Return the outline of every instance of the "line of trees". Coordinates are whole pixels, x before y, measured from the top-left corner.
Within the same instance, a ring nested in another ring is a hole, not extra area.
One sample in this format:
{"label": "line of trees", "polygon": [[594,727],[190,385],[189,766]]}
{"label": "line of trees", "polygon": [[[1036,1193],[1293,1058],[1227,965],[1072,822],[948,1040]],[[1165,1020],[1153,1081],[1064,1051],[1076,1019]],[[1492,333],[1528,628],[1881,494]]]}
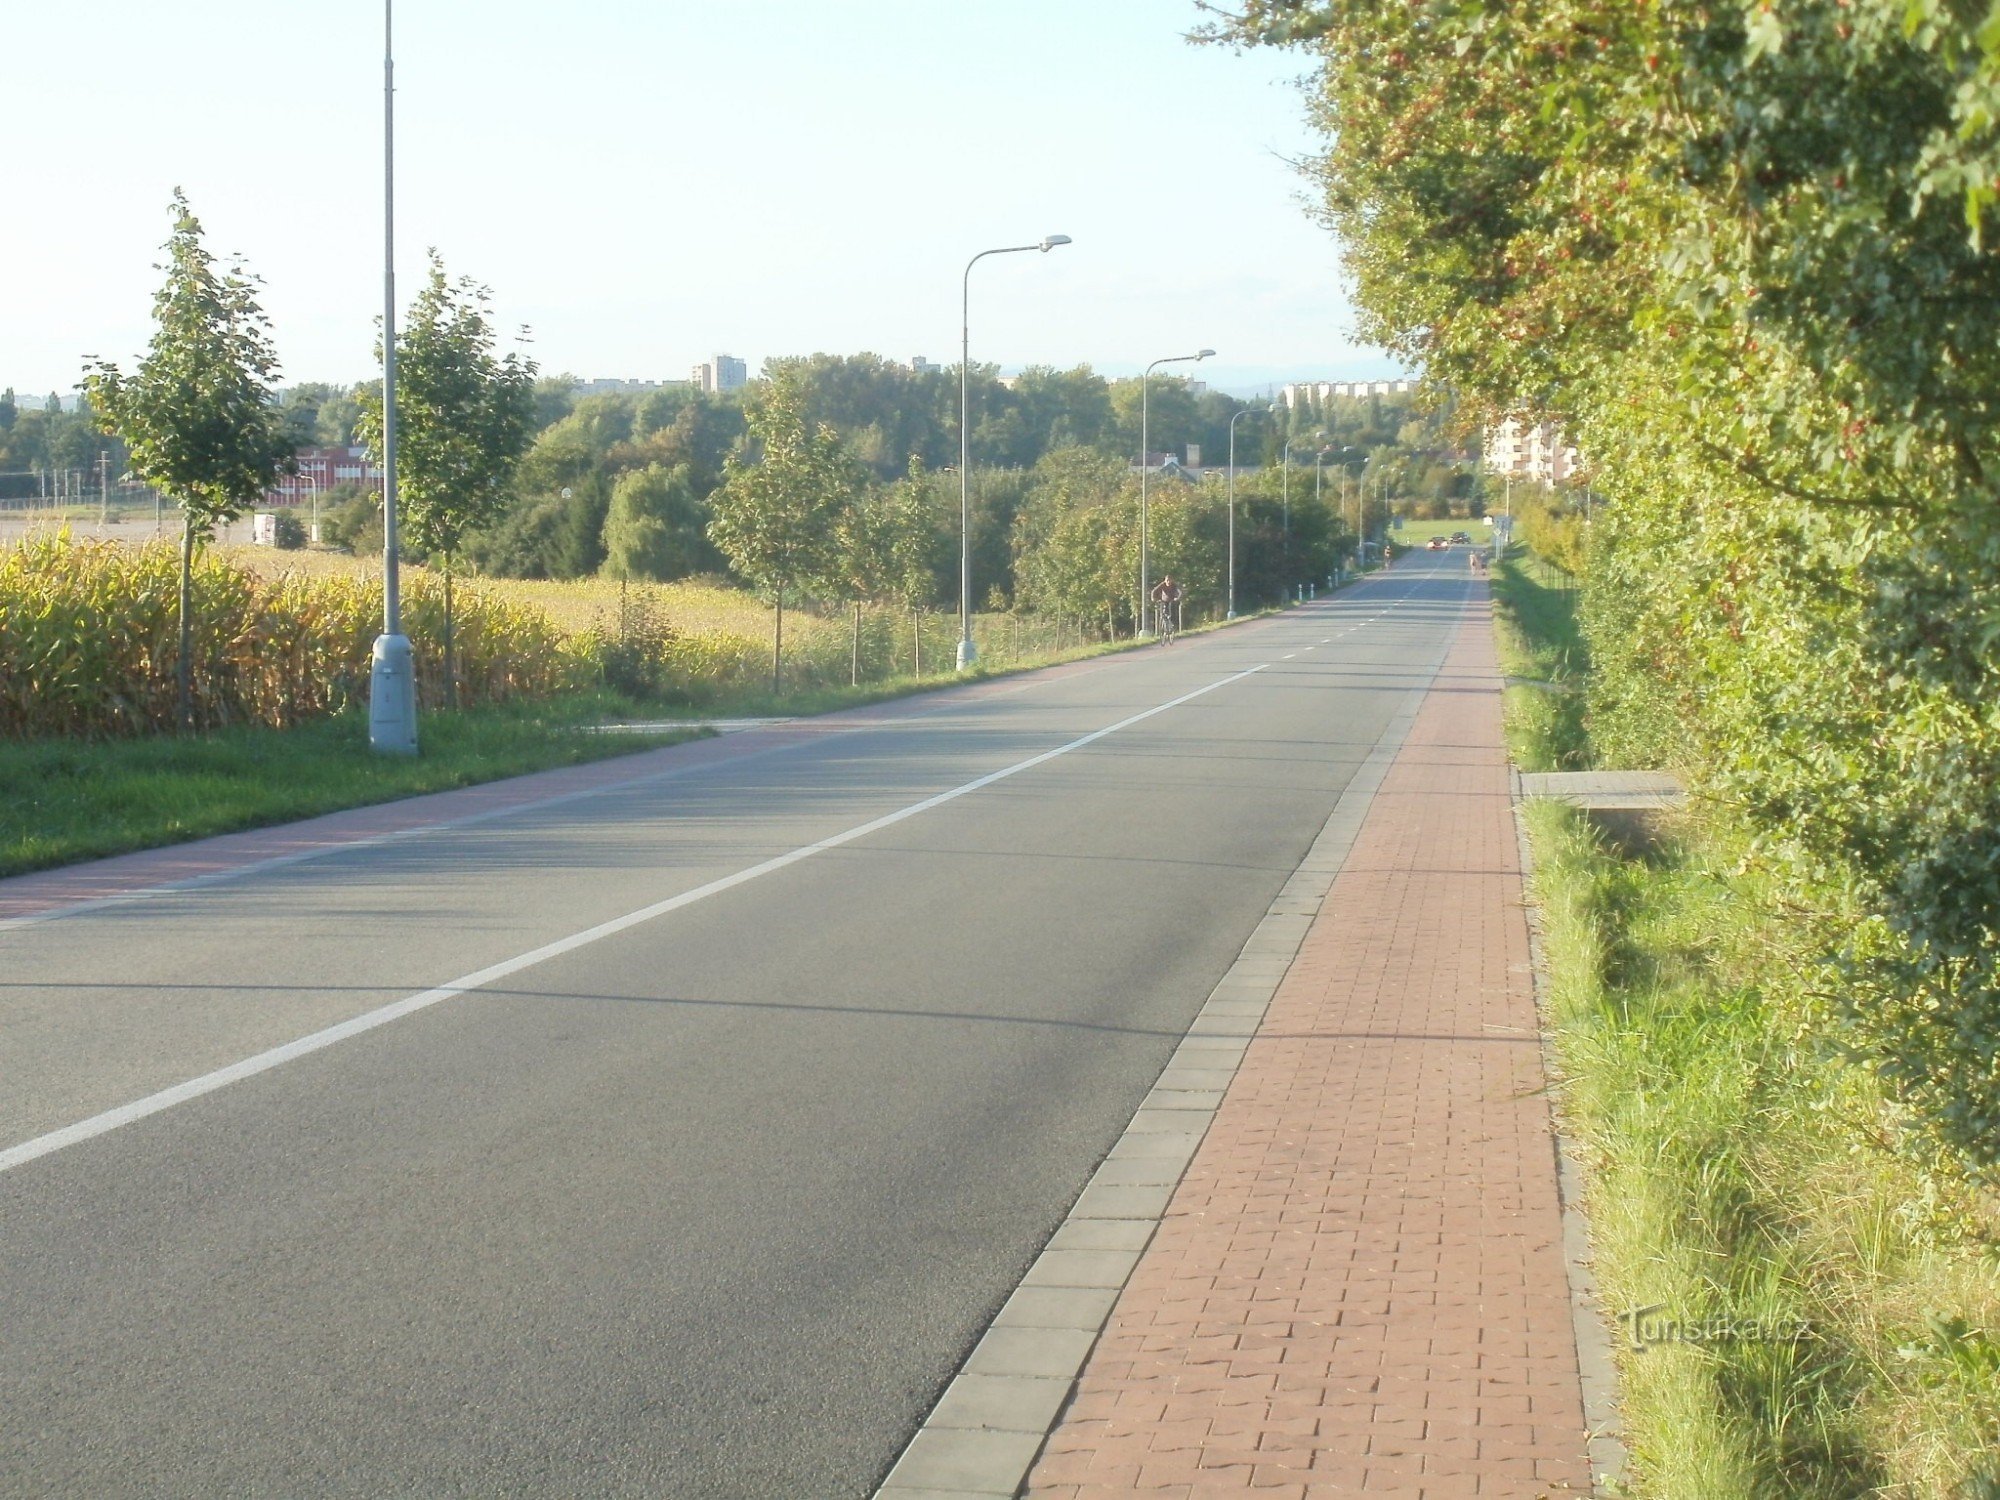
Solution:
{"label": "line of trees", "polygon": [[[177,722],[183,732],[193,727],[191,675],[195,647],[192,578],[196,552],[219,525],[242,515],[285,473],[295,471],[298,431],[275,396],[279,365],[268,319],[257,298],[257,281],[237,258],[220,264],[204,245],[202,226],[177,188],[163,284],[154,301],[154,333],[147,352],[129,374],[113,361],[95,360],[85,381],[91,423],[120,438],[133,472],[171,498],[183,515],[178,603]],[[455,702],[451,570],[469,528],[498,516],[509,495],[512,470],[532,431],[534,365],[518,353],[497,354],[488,290],[467,279],[451,281],[434,251],[428,279],[398,340],[397,406],[401,424],[397,447],[410,546],[445,567],[445,696]],[[380,387],[359,392],[357,422],[372,449],[383,446]]]}
{"label": "line of trees", "polygon": [[1314,162],[1362,314],[1359,330],[1490,412],[1558,415],[1597,468],[1580,606],[1593,659],[1592,742],[1624,763],[1677,765],[1735,821],[1825,962],[1786,989],[1809,1033],[1869,1064],[1936,1148],[1990,1180],[2000,1164],[2000,558],[2000,33],[1983,5],[1608,5],[1592,0],[1377,7],[1318,0],[1241,0],[1211,23],[1220,41],[1306,49],[1313,117],[1336,147]]}
{"label": "line of trees", "polygon": [[[709,532],[712,507],[732,457],[755,449],[754,413],[780,387],[803,421],[830,430],[870,484],[889,486],[919,474],[936,531],[933,596],[957,598],[957,372],[914,370],[865,354],[772,360],[744,392],[715,397],[683,388],[564,401],[547,381],[539,394],[547,421],[518,468],[512,500],[498,521],[467,536],[465,557],[489,575],[560,578],[596,575],[664,582],[734,569]],[[974,469],[969,487],[973,598],[978,606],[1045,609],[1051,593],[1023,578],[1023,553],[1046,543],[1048,527],[1022,518],[1030,496],[1050,483],[1044,464],[1069,465],[1062,491],[1076,501],[1087,484],[1091,509],[1112,505],[1136,486],[1138,381],[1109,381],[1087,369],[1030,369],[1005,384],[992,366],[974,369]],[[1319,406],[1258,410],[1238,424],[1239,498],[1276,503],[1273,534],[1283,540],[1285,508],[1276,466],[1291,442],[1293,505],[1300,509],[1296,554],[1258,555],[1248,574],[1248,599],[1276,598],[1290,586],[1331,571],[1333,560],[1314,561],[1310,490],[1366,493],[1371,534],[1379,539],[1388,508],[1419,516],[1476,515],[1484,503],[1474,454],[1454,432],[1452,414],[1428,411],[1406,397],[1338,398]],[[1157,379],[1151,386],[1151,426],[1164,451],[1182,459],[1196,446],[1206,465],[1226,460],[1228,420],[1250,404],[1173,379]],[[1220,497],[1208,498],[1221,526]],[[1163,482],[1193,477],[1169,470]]]}

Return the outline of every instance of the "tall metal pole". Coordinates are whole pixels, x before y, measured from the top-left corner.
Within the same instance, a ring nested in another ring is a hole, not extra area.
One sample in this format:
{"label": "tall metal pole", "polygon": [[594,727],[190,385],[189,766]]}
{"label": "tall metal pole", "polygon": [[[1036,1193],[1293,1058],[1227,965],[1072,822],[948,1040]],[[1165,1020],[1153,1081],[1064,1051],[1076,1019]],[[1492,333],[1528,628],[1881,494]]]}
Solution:
{"label": "tall metal pole", "polygon": [[1246,408],[1232,416],[1229,427],[1228,524],[1228,565],[1226,618],[1236,618],[1236,552],[1234,518],[1235,436],[1236,423],[1245,416],[1255,414],[1251,408]]}
{"label": "tall metal pole", "polygon": [[962,282],[961,421],[961,635],[957,650],[957,668],[962,671],[970,667],[977,658],[970,632],[969,484],[970,458],[969,359],[969,278],[972,267],[987,251],[967,262]]}
{"label": "tall metal pole", "polygon": [[1284,445],[1282,483],[1282,509],[1281,538],[1283,555],[1288,559],[1289,545],[1289,473],[1291,465],[1291,456],[1292,442],[1288,439]]}
{"label": "tall metal pole", "polygon": [[1142,420],[1140,462],[1141,483],[1140,548],[1140,583],[1135,635],[1142,636],[1150,634],[1147,610],[1150,594],[1148,466],[1149,448],[1148,393],[1150,375],[1160,364],[1175,362],[1197,362],[1213,355],[1214,350],[1204,349],[1192,355],[1164,357],[1149,364],[1142,373]]}
{"label": "tall metal pole", "polygon": [[384,69],[384,275],[382,429],[384,490],[384,628],[374,644],[371,666],[370,744],[379,753],[414,755],[417,750],[412,651],[401,627],[396,503],[395,340],[393,113],[393,0],[384,0],[385,42]]}
{"label": "tall metal pole", "polygon": [[977,655],[970,631],[970,546],[969,503],[970,443],[969,366],[969,279],[973,266],[988,255],[1038,251],[1045,253],[1057,246],[1071,243],[1070,236],[1047,235],[1037,244],[996,248],[978,253],[967,262],[962,280],[961,411],[961,594],[960,601],[961,633],[956,656],[957,668],[962,671],[974,664]]}
{"label": "tall metal pole", "polygon": [[1153,366],[1149,365],[1142,374],[1142,414],[1141,445],[1139,458],[1141,475],[1140,577],[1135,622],[1135,637],[1149,634],[1150,616],[1148,473],[1149,459],[1148,400],[1148,383]]}

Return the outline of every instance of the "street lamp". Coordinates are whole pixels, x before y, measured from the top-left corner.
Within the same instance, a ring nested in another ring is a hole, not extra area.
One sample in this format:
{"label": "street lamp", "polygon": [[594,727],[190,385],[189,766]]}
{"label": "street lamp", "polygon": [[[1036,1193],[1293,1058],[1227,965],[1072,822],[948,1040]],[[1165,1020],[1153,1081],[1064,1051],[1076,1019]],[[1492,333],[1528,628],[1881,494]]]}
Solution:
{"label": "street lamp", "polygon": [[1149,561],[1149,523],[1148,492],[1149,420],[1148,397],[1150,374],[1161,364],[1175,362],[1198,362],[1215,354],[1213,349],[1204,348],[1192,355],[1163,357],[1150,363],[1142,373],[1142,421],[1140,463],[1141,483],[1140,589],[1135,633],[1142,635],[1148,634],[1146,608],[1150,592]]}
{"label": "street lamp", "polygon": [[372,649],[369,718],[370,746],[380,753],[414,755],[417,750],[412,651],[401,623],[396,502],[395,356],[395,292],[393,262],[393,92],[392,2],[384,0],[385,40],[384,73],[384,278],[382,434],[384,487],[384,626]]}
{"label": "street lamp", "polygon": [[972,268],[980,260],[990,255],[1036,251],[1045,253],[1058,246],[1073,243],[1068,235],[1052,234],[1034,244],[991,249],[978,253],[967,263],[962,281],[961,430],[961,636],[957,651],[957,668],[963,672],[976,661],[976,652],[970,632],[969,476],[970,468],[969,361],[969,279]]}
{"label": "street lamp", "polygon": [[1255,409],[1246,407],[1232,416],[1229,426],[1228,523],[1228,545],[1227,618],[1236,618],[1236,558],[1234,522],[1235,429],[1237,422],[1247,415],[1260,415]]}
{"label": "street lamp", "polygon": [[308,468],[299,475],[300,479],[309,487],[311,495],[311,516],[309,539],[312,544],[317,545],[321,543],[319,513],[318,509],[320,489],[318,474],[312,466],[314,461],[308,459]]}
{"label": "street lamp", "polygon": [[[1288,438],[1285,444],[1282,480],[1282,541],[1281,552],[1283,568],[1287,579],[1285,586],[1289,591],[1289,473],[1291,465],[1291,451],[1295,441]],[[1323,429],[1314,433],[1314,440],[1323,444],[1327,434]]]}

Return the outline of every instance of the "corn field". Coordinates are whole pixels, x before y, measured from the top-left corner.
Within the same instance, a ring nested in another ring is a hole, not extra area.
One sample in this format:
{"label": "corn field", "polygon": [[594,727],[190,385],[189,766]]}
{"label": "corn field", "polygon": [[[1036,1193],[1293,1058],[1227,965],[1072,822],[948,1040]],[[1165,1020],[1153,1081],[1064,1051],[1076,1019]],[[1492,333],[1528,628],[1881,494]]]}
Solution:
{"label": "corn field", "polygon": [[[119,737],[171,730],[175,719],[179,558],[173,544],[130,545],[79,540],[60,532],[36,534],[0,553],[0,737]],[[365,701],[372,645],[382,619],[382,584],[365,578],[261,579],[208,552],[197,555],[193,574],[195,723],[203,729],[245,723],[284,727]],[[596,668],[539,611],[490,600],[468,587],[457,595],[455,633],[462,704],[552,695],[592,682]],[[427,704],[441,702],[442,583],[417,574],[403,592],[404,621],[417,655],[419,698]]]}
{"label": "corn field", "polygon": [[[455,644],[461,706],[548,697],[602,684],[654,701],[708,708],[770,689],[770,611],[744,591],[693,583],[626,587],[600,580],[554,583],[460,579],[456,588]],[[179,551],[171,541],[138,545],[44,530],[0,551],[0,737],[122,737],[169,731],[175,726]],[[364,704],[383,604],[380,574],[323,554],[244,554],[208,549],[197,554],[193,576],[195,722],[201,729],[248,723],[283,727]],[[953,672],[959,620],[952,613],[864,607],[857,622],[850,608],[787,610],[783,685],[788,692]],[[1076,624],[1004,614],[975,615],[974,637],[983,666],[1003,667],[1049,657],[1090,640]],[[408,567],[403,573],[403,622],[415,650],[420,704],[442,704],[443,584],[428,570]]]}

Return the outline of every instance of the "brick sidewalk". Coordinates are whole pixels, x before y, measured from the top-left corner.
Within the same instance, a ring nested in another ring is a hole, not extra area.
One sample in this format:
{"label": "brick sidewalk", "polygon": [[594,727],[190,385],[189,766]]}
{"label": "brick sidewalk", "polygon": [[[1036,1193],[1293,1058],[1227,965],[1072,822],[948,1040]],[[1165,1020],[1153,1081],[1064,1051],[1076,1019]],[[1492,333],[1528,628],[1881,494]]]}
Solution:
{"label": "brick sidewalk", "polygon": [[1150,1246],[1130,1278],[1024,1493],[1045,1500],[1124,1495],[1306,1497],[1364,1494],[1526,1497],[1590,1492],[1582,1395],[1562,1246],[1556,1163],[1542,1073],[1518,852],[1500,726],[1500,679],[1483,610],[1463,628]]}

